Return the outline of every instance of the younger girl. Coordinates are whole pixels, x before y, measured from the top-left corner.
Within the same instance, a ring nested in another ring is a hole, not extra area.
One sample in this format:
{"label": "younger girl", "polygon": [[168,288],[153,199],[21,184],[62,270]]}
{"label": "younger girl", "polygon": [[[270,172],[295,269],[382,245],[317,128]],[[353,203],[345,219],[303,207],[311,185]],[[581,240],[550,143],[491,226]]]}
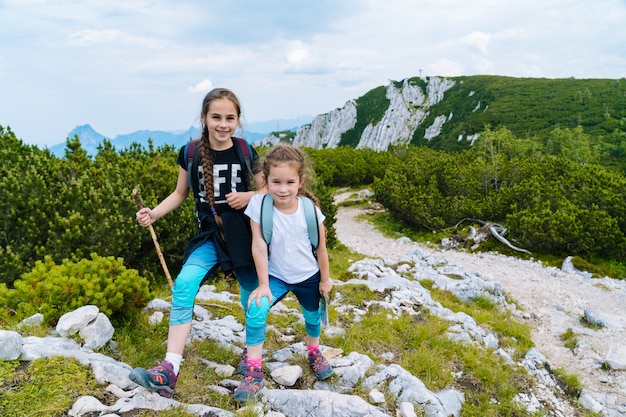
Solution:
{"label": "younger girl", "polygon": [[328,296],[332,286],[329,274],[329,261],[325,241],[324,216],[316,206],[319,221],[319,243],[316,257],[312,250],[301,195],[305,195],[317,202],[315,198],[304,186],[305,159],[301,151],[290,145],[278,144],[266,154],[263,169],[267,190],[274,201],[272,237],[269,248],[264,239],[260,224],[262,199],[264,195],[258,194],[252,197],[244,213],[250,217],[253,238],[252,251],[260,285],[250,294],[246,316],[247,361],[243,381],[235,390],[235,399],[241,403],[255,397],[263,386],[262,351],[265,334],[266,320],[271,306],[279,301],[289,292],[293,292],[300,304],[304,316],[307,339],[308,360],[319,380],[327,379],[332,373],[331,367],[320,351],[320,296]]}
{"label": "younger girl", "polygon": [[[180,149],[177,161],[179,166],[177,183],[174,191],[153,209],[143,208],[136,213],[138,223],[146,227],[181,205],[188,196],[190,185],[194,196],[198,227],[198,233],[189,243],[184,253],[184,264],[174,283],[166,357],[159,365],[150,369],[136,368],[128,375],[132,381],[165,397],[172,397],[177,380],[184,347],[191,330],[195,297],[202,282],[213,274],[219,266],[225,271],[234,271],[240,286],[240,300],[245,311],[248,304],[248,295],[256,288],[258,283],[251,253],[251,235],[249,221],[243,212],[253,194],[251,179],[239,145],[232,136],[240,125],[241,108],[238,99],[232,91],[220,87],[209,92],[204,98],[201,111],[202,132],[200,143],[196,146],[189,172],[185,145]],[[261,179],[261,166],[256,151],[250,147],[251,170],[256,179]]]}

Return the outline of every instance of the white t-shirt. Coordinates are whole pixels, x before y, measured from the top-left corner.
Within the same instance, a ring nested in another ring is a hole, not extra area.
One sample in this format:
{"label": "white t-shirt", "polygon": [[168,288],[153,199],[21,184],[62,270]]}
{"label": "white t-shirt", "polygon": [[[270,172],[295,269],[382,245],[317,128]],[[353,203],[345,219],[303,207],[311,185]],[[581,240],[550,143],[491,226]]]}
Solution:
{"label": "white t-shirt", "polygon": [[[269,257],[268,264],[269,274],[280,279],[289,284],[295,284],[306,280],[319,271],[319,266],[313,254],[308,232],[304,209],[300,198],[298,196],[298,209],[292,214],[285,214],[275,208],[273,212],[273,226],[272,237],[269,249]],[[261,205],[264,194],[255,194],[250,201],[244,213],[254,222],[260,224]],[[318,223],[322,223],[325,217],[317,206]]]}

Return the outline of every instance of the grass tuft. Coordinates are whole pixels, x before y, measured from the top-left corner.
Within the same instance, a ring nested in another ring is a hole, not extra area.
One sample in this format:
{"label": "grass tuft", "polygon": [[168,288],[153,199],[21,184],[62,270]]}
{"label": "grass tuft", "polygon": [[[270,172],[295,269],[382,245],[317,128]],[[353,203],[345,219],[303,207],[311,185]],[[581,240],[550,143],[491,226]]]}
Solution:
{"label": "grass tuft", "polygon": [[90,369],[81,365],[76,359],[70,358],[55,357],[38,359],[30,362],[13,361],[1,367],[2,377],[2,383],[0,391],[0,415],[6,416],[41,417],[53,417],[60,416],[71,407],[78,397],[85,395],[92,395],[99,399],[103,398],[102,392],[97,389],[97,384],[93,378]]}

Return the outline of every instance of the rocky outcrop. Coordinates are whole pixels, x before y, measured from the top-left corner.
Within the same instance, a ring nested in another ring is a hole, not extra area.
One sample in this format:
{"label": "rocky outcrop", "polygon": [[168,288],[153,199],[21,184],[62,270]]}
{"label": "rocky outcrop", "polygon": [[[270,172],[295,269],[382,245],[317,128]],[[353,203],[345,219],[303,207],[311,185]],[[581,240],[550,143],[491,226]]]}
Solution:
{"label": "rocky outcrop", "polygon": [[[514,397],[530,413],[544,413],[548,416],[565,417],[577,415],[573,403],[563,392],[553,372],[554,366],[536,347],[524,352],[522,360],[514,361],[506,345],[501,343],[496,334],[485,330],[469,315],[449,309],[433,299],[423,280],[432,286],[453,293],[460,301],[483,297],[503,309],[530,316],[539,313],[533,310],[523,312],[507,299],[500,282],[466,267],[462,267],[421,250],[403,250],[400,259],[364,259],[353,263],[349,268],[351,278],[336,282],[331,305],[345,320],[357,322],[371,309],[385,309],[390,318],[426,312],[448,323],[446,335],[450,341],[470,345],[493,352],[508,366],[523,369],[532,377],[533,385]],[[391,415],[406,417],[421,415],[433,417],[460,417],[465,399],[464,393],[454,389],[432,391],[418,378],[396,363],[393,352],[384,352],[378,357],[323,346],[322,350],[330,362],[336,375],[331,382],[317,381],[311,391],[292,388],[304,373],[300,365],[307,348],[301,343],[293,343],[293,336],[286,333],[279,338],[291,344],[268,354],[266,378],[271,377],[270,387],[262,390],[257,415],[267,417],[298,417],[306,409],[308,416],[339,417],[347,416],[381,417]],[[54,333],[46,337],[22,337],[19,329],[41,325],[43,316],[35,315],[16,326],[17,331],[0,329],[0,359],[29,361],[52,356],[74,357],[82,364],[92,369],[94,379],[100,384],[106,384],[115,401],[104,404],[90,395],[78,398],[67,414],[73,417],[100,415],[119,416],[142,409],[161,410],[181,406],[192,415],[234,417],[236,413],[202,404],[184,404],[146,391],[129,380],[130,365],[93,351],[108,342],[113,334],[110,322],[95,306],[85,306],[60,318]],[[232,316],[217,317],[203,306],[215,301],[238,304],[238,295],[226,291],[218,292],[211,286],[203,286],[198,293],[190,339],[210,339],[239,353],[244,343],[245,327]],[[626,411],[622,397],[586,389],[579,394],[578,405],[603,417],[622,417]],[[578,344],[576,354],[583,360],[597,357],[607,374],[623,374],[626,369],[626,349],[618,343],[601,359],[592,345]],[[601,308],[585,310],[585,321],[610,332],[623,330],[626,318],[609,315]],[[202,361],[223,378],[218,384],[206,388],[229,396],[240,381],[233,379],[234,366],[213,362],[208,359]],[[386,296],[353,305],[342,294],[342,286],[363,285]],[[150,323],[157,325],[171,308],[171,303],[156,298],[147,307]],[[341,336],[351,330],[345,324],[341,327],[331,325],[324,328],[325,337]],[[300,310],[279,303],[273,308],[274,313],[302,317]],[[407,238],[399,238],[392,244],[405,247]],[[386,401],[390,401],[398,407],[390,414]],[[561,272],[574,266],[566,262]],[[463,371],[454,375],[455,379],[463,378]]]}
{"label": "rocky outcrop", "polygon": [[329,113],[317,116],[310,125],[305,125],[299,128],[294,139],[293,145],[315,148],[332,148],[337,147],[341,139],[341,135],[354,127],[357,120],[357,111],[355,101],[348,101],[344,106]]}
{"label": "rocky outcrop", "polygon": [[[367,125],[363,131],[356,148],[370,148],[376,150],[386,150],[390,145],[405,144],[409,142],[417,129],[429,114],[431,107],[443,100],[445,91],[454,86],[454,81],[444,78],[432,77],[427,79],[425,92],[419,85],[411,83],[408,79],[403,80],[399,88],[395,82],[390,82],[386,88],[386,97],[389,101],[389,105],[379,123]],[[310,125],[306,125],[299,128],[293,143],[297,146],[316,148],[333,148],[338,146],[343,134],[355,127],[358,115],[356,101],[349,101],[341,108],[328,113],[317,116]],[[431,139],[439,134],[442,125],[453,117],[453,114],[436,116],[434,123],[426,128],[425,139]]]}
{"label": "rocky outcrop", "polygon": [[[486,331],[468,315],[450,310],[431,298],[429,291],[421,285],[421,279],[433,282],[436,287],[450,291],[463,300],[484,296],[503,309],[516,309],[507,300],[498,282],[482,277],[476,273],[445,262],[419,251],[414,251],[395,261],[366,259],[353,263],[349,270],[354,277],[344,282],[336,282],[336,294],[330,303],[342,317],[352,317],[355,321],[370,308],[384,308],[393,316],[414,315],[423,309],[449,323],[448,337],[451,341],[474,345],[492,351],[511,367],[523,366],[538,384],[525,392],[520,392],[515,399],[531,413],[546,408],[551,416],[560,417],[574,415],[574,410],[552,375],[550,362],[538,351],[532,348],[521,363],[515,363],[507,351],[501,347],[497,335]],[[306,347],[301,343],[295,343],[272,353],[266,365],[274,387],[262,389],[260,406],[264,416],[297,417],[302,409],[318,410],[307,415],[330,417],[357,416],[386,417],[385,399],[391,399],[399,405],[395,414],[401,416],[423,415],[433,417],[460,416],[464,401],[464,394],[456,390],[431,391],[421,380],[397,364],[391,363],[392,356],[386,356],[384,363],[358,352],[345,353],[327,346],[322,347],[337,376],[336,383],[317,382],[311,391],[290,388],[303,374],[297,359],[305,355]],[[194,415],[235,416],[232,412],[201,404],[183,404],[147,391],[127,379],[132,366],[98,353],[66,336],[84,334],[83,329],[91,326],[101,342],[111,337],[108,321],[98,320],[101,314],[95,306],[86,306],[62,317],[55,336],[23,338],[15,331],[0,331],[0,359],[11,360],[17,357],[25,361],[54,356],[75,357],[83,364],[91,367],[96,380],[101,384],[109,384],[107,390],[119,399],[109,406],[90,396],[80,397],[68,412],[70,416],[85,417],[95,412],[117,415],[140,409],[160,410],[181,406]],[[216,318],[202,306],[196,304],[191,339],[210,339],[240,352],[245,332],[244,326],[232,316]],[[372,300],[358,307],[349,304],[341,294],[343,285],[365,285],[374,291],[387,294],[384,301]],[[207,365],[215,368],[224,378],[219,385],[207,388],[229,395],[238,382],[230,378],[234,371],[233,366],[206,361]],[[237,295],[227,292],[216,292],[214,287],[204,285],[197,296],[199,300],[237,303]],[[586,394],[579,402],[585,407],[606,416],[618,416],[609,404]],[[148,304],[151,320],[156,324],[171,307],[169,302],[157,299]],[[279,304],[274,308],[277,314],[301,315],[300,310]],[[325,335],[340,334],[347,329],[331,326],[324,328]],[[367,397],[355,395],[356,387],[367,390]],[[623,356],[622,351],[614,353],[617,359]]]}

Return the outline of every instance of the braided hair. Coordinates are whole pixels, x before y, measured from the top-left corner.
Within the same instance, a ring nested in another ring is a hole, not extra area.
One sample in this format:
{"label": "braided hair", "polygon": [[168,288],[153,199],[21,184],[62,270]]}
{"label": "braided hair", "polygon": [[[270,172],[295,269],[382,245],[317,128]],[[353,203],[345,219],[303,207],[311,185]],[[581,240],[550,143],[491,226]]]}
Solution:
{"label": "braided hair", "polygon": [[215,100],[224,98],[230,100],[233,104],[236,110],[239,120],[241,116],[241,105],[236,95],[231,90],[224,88],[215,88],[208,92],[203,100],[201,112],[202,133],[199,148],[199,163],[202,167],[203,171],[203,178],[205,186],[205,198],[209,205],[223,237],[223,229],[221,217],[217,213],[215,209],[215,199],[213,187],[214,180],[213,175],[213,171],[214,155],[210,145],[208,128],[204,122],[209,111],[210,104]]}

